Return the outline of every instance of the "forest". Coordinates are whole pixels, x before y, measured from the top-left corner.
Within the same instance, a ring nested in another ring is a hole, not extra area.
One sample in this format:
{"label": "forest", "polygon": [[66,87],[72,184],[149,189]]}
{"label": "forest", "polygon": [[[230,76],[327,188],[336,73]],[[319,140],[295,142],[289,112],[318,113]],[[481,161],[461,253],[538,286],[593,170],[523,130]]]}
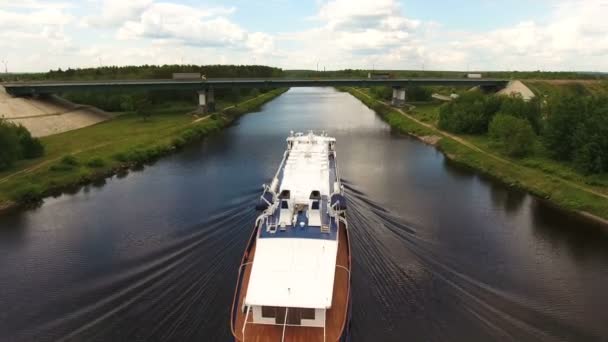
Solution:
{"label": "forest", "polygon": [[500,150],[512,157],[523,157],[534,153],[546,155],[555,160],[569,163],[583,174],[598,174],[608,172],[608,95],[559,94],[541,100],[537,97],[525,102],[521,97],[488,96],[478,91],[471,91],[463,94],[455,100],[440,107],[438,124],[440,128],[453,133],[476,135],[487,135]]}

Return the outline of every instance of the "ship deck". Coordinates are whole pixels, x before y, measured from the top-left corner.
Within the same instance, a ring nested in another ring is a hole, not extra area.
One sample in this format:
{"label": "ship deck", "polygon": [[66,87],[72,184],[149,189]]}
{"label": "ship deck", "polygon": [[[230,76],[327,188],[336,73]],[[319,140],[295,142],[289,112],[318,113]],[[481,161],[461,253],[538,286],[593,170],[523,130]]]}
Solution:
{"label": "ship deck", "polygon": [[[300,342],[317,341],[338,341],[342,335],[347,323],[350,291],[350,248],[348,234],[343,223],[340,223],[338,236],[339,240],[331,308],[327,310],[326,323],[326,329],[315,327],[285,326],[284,341]],[[231,325],[232,332],[237,341],[250,342],[281,341],[283,334],[283,325],[271,325],[253,324],[250,317],[243,334],[243,330],[246,314],[242,310],[252,269],[252,264],[255,258],[256,233],[252,236],[251,247],[244,257],[239,276],[241,280],[240,289],[235,293],[234,304],[237,308],[233,307]]]}

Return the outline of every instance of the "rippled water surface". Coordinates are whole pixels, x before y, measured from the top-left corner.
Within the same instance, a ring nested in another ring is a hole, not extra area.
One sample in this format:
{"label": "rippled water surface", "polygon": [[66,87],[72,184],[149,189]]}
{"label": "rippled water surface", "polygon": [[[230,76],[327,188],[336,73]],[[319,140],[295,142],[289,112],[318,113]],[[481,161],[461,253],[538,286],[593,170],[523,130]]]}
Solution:
{"label": "rippled water surface", "polygon": [[43,341],[64,340],[87,341],[229,341],[229,313],[238,266],[256,215],[253,203],[278,166],[289,130],[325,130],[338,139],[338,162],[350,202],[348,215],[353,253],[353,341],[591,340],[606,341],[608,330],[608,234],[555,210],[523,193],[517,192],[448,163],[435,149],[410,138],[392,134],[388,126],[353,97],[329,88],[294,88],[256,113],[247,115],[226,131],[130,175],[46,201],[41,208],[0,217],[0,341]]}

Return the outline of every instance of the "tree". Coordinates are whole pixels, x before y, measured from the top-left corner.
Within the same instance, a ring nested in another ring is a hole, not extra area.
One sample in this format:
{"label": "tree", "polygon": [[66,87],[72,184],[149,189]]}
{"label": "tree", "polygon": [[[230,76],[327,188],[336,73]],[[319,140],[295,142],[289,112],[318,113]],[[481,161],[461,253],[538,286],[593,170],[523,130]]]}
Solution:
{"label": "tree", "polygon": [[500,113],[511,115],[519,118],[528,120],[535,132],[535,133],[539,134],[541,129],[541,121],[540,100],[536,97],[526,101],[518,94],[514,94],[509,96],[500,96],[499,109]]}
{"label": "tree", "polygon": [[19,143],[19,138],[16,132],[13,127],[14,125],[7,122],[3,120],[0,120],[0,170],[10,167],[20,156]]}
{"label": "tree", "polygon": [[22,158],[27,159],[35,158],[44,155],[44,147],[39,139],[32,137],[30,132],[22,125],[17,125],[14,129],[19,140],[20,152]]}
{"label": "tree", "polygon": [[44,151],[44,147],[38,138],[33,138],[28,130],[24,126],[16,124],[0,119],[0,170],[10,167],[17,160],[25,158],[34,158],[42,155]]}
{"label": "tree", "polygon": [[495,114],[498,107],[494,98],[486,96],[478,91],[471,91],[464,94],[457,99],[442,106],[439,113],[439,127],[446,130],[456,133],[475,134],[482,134],[487,132],[489,122]]}
{"label": "tree", "polygon": [[430,101],[432,98],[432,93],[429,89],[425,87],[415,86],[410,86],[406,87],[406,98],[411,101]]}
{"label": "tree", "polygon": [[545,123],[545,128],[543,134],[544,142],[552,157],[559,160],[572,160],[575,148],[574,137],[574,132],[578,125],[585,121],[586,111],[586,107],[585,99],[578,96],[561,96],[550,100],[548,116]]}
{"label": "tree", "polygon": [[608,98],[591,99],[588,105],[589,110],[583,122],[579,123],[573,133],[572,140],[574,148],[573,155],[573,161],[576,168],[583,173],[602,173],[608,171]]}
{"label": "tree", "polygon": [[500,113],[493,118],[489,126],[489,132],[490,138],[496,142],[506,154],[512,157],[522,157],[530,153],[533,149],[535,139],[535,135],[530,123],[526,120],[509,115]]}

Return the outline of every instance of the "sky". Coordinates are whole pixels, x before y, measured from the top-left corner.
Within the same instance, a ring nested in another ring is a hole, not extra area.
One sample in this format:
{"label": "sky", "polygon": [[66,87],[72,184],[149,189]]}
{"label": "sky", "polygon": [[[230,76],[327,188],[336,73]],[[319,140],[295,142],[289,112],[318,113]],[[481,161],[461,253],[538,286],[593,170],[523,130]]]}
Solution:
{"label": "sky", "polygon": [[0,0],[0,72],[30,72],[104,65],[181,64],[261,64],[290,69],[366,69],[409,69],[474,71],[479,70],[551,70],[608,71],[608,0],[423,0],[293,0],[237,1],[201,0]]}

